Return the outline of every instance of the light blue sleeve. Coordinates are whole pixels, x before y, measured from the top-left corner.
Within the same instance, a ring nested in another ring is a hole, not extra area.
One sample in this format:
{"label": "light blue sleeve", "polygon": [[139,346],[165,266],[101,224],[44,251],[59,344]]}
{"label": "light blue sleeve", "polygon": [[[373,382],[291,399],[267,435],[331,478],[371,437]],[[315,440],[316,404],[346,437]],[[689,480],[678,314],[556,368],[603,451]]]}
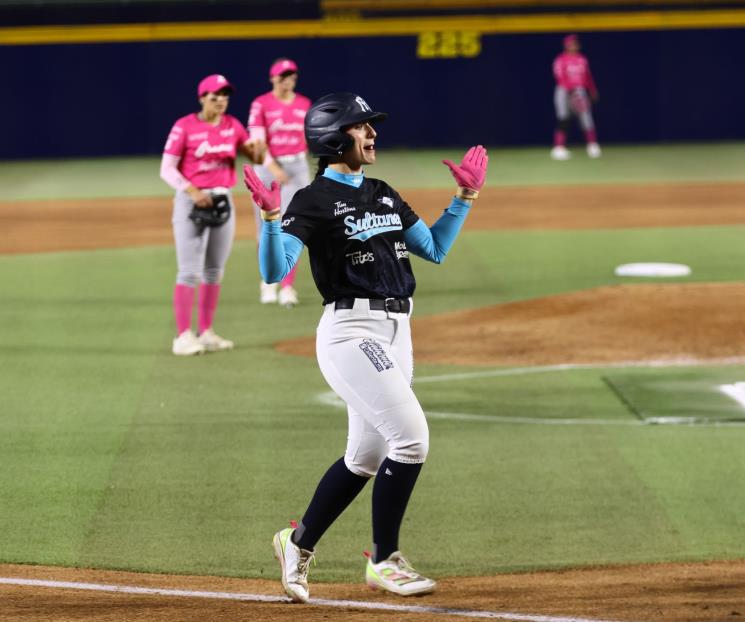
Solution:
{"label": "light blue sleeve", "polygon": [[434,225],[429,229],[421,219],[403,233],[408,250],[414,254],[424,259],[438,264],[443,262],[461,229],[471,205],[455,196],[451,203]]}
{"label": "light blue sleeve", "polygon": [[262,222],[261,234],[259,244],[259,266],[262,278],[267,283],[273,283],[281,281],[293,268],[301,255],[304,245],[298,238],[290,234],[282,232],[280,219],[274,221]]}

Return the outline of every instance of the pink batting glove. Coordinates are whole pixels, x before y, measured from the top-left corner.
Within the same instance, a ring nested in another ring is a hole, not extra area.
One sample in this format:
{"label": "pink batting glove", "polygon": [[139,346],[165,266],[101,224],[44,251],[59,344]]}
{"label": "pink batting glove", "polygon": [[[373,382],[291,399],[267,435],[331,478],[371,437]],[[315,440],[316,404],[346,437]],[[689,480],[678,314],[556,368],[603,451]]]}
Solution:
{"label": "pink batting glove", "polygon": [[244,171],[244,181],[246,186],[252,194],[254,202],[265,212],[273,212],[280,209],[281,204],[280,183],[276,181],[272,181],[271,188],[267,188],[257,175],[250,165],[245,164],[243,169]]}
{"label": "pink batting glove", "polygon": [[488,162],[488,156],[486,150],[483,146],[479,145],[469,149],[464,156],[459,166],[448,160],[443,160],[443,163],[448,166],[458,186],[478,191],[484,186]]}

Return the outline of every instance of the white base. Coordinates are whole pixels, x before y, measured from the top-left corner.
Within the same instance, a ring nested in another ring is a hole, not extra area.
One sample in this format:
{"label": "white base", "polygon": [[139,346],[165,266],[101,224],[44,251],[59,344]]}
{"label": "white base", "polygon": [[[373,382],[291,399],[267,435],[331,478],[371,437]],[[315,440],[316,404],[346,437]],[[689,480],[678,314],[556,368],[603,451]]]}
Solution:
{"label": "white base", "polygon": [[617,266],[614,273],[618,276],[647,277],[676,277],[687,276],[691,274],[691,268],[685,264],[667,263],[631,263]]}

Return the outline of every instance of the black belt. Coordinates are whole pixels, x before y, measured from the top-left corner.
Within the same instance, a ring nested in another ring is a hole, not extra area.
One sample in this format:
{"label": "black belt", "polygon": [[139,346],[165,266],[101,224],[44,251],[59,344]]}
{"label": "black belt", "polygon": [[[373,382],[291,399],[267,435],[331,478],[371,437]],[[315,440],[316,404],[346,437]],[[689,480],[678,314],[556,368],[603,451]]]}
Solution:
{"label": "black belt", "polygon": [[[397,299],[399,298],[389,298],[385,299],[362,299],[368,301],[370,310],[386,310],[393,313],[402,313],[409,314],[411,306],[409,298]],[[335,301],[335,310],[344,309],[353,309],[356,298],[343,298]]]}

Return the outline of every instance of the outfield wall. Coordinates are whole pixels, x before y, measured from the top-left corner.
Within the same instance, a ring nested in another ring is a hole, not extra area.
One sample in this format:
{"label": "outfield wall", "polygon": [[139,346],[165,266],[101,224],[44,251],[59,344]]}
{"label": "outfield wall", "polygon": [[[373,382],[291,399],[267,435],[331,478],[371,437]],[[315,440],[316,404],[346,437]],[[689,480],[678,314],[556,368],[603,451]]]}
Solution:
{"label": "outfield wall", "polygon": [[[272,60],[282,55],[296,59],[301,67],[299,90],[312,98],[337,89],[360,92],[376,108],[391,113],[380,142],[384,146],[462,146],[477,142],[493,145],[549,144],[553,121],[551,61],[559,51],[562,32],[530,34],[481,34],[477,45],[456,58],[421,58],[422,42],[415,36],[345,36],[215,40],[41,43],[0,45],[0,63],[5,72],[6,95],[0,99],[0,111],[6,122],[0,146],[0,159],[142,154],[159,153],[173,120],[196,109],[195,84],[207,73],[224,72],[238,87],[229,111],[244,121],[251,98],[268,89],[267,69]],[[601,142],[630,142],[745,139],[745,83],[740,75],[745,55],[745,28],[703,29],[594,31],[580,33],[602,96],[595,113]]]}

